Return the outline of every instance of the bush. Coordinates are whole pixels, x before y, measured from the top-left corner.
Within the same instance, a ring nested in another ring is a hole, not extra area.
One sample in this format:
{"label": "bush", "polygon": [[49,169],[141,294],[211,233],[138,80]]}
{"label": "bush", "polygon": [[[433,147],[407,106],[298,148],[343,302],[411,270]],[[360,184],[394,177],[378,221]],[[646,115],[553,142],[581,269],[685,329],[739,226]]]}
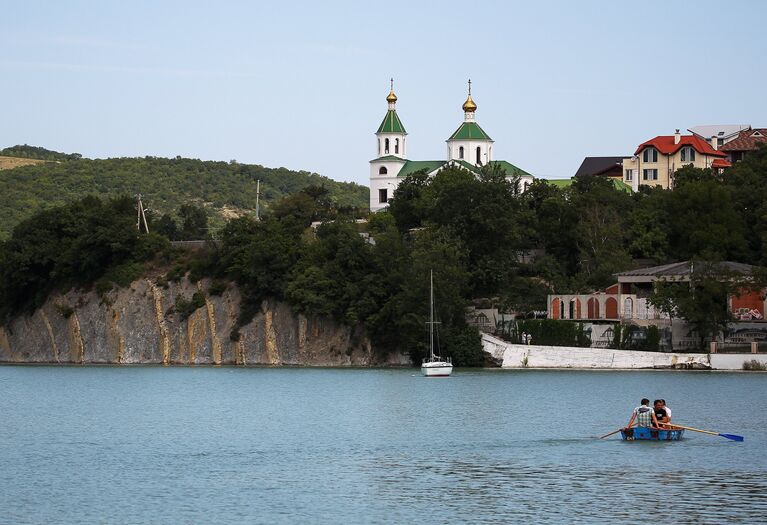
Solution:
{"label": "bush", "polygon": [[538,320],[517,320],[511,324],[508,336],[513,342],[521,343],[521,333],[526,333],[532,335],[531,344],[559,346],[589,347],[592,341],[583,329],[583,324],[565,320],[540,319]]}
{"label": "bush", "polygon": [[755,359],[743,363],[743,370],[750,371],[767,371],[767,365],[766,365]]}
{"label": "bush", "polygon": [[205,306],[205,297],[203,293],[198,291],[194,293],[190,301],[181,295],[177,297],[174,308],[176,313],[180,316],[181,320],[185,320],[198,309]]}
{"label": "bush", "polygon": [[454,365],[462,367],[480,367],[485,365],[486,358],[481,343],[481,336],[475,327],[468,327],[457,328],[447,331],[446,335],[445,350],[446,355],[450,356]]}
{"label": "bush", "polygon": [[211,283],[208,289],[209,295],[214,296],[221,296],[227,288],[227,283],[224,281],[218,279],[214,279]]}

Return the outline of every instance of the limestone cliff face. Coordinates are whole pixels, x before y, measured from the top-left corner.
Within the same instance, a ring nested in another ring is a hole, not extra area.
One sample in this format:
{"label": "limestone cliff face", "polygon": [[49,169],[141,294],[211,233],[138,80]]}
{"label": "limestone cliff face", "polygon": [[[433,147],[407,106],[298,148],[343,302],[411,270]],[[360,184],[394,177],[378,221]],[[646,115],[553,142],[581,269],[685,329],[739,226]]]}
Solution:
{"label": "limestone cliff face", "polygon": [[[0,327],[0,362],[13,363],[112,364],[201,364],[340,366],[364,366],[409,365],[407,356],[395,355],[382,359],[375,354],[361,328],[343,326],[326,317],[296,315],[285,303],[265,301],[252,321],[239,329],[239,340],[233,341],[230,336],[239,316],[240,294],[232,285],[218,297],[206,293],[209,282],[192,283],[186,280],[161,288],[148,278],[133,282],[130,287],[112,291],[102,300],[93,292],[71,292],[50,297],[44,306],[31,315],[16,318],[6,327]],[[172,310],[179,296],[189,299],[198,290],[206,295],[205,305],[184,319]]]}

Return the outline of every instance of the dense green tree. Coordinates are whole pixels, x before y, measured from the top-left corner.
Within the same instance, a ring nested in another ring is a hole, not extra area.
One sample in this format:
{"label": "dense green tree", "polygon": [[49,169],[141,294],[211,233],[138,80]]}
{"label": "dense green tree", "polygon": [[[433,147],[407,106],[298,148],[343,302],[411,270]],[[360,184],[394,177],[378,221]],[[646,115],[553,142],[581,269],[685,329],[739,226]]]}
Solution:
{"label": "dense green tree", "polygon": [[204,208],[190,204],[183,204],[179,210],[179,214],[181,221],[181,228],[179,234],[180,240],[201,240],[209,238],[208,225],[208,219],[207,214]]}

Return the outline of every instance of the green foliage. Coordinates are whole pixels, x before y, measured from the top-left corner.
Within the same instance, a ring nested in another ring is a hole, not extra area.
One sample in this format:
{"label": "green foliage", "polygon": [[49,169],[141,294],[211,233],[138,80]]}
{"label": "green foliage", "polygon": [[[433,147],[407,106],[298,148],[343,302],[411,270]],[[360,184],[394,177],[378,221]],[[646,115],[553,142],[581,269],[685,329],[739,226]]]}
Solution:
{"label": "green foliage", "polygon": [[172,239],[176,238],[165,228],[169,225],[163,214],[171,218],[183,204],[197,203],[205,206],[209,226],[214,232],[221,228],[231,213],[246,215],[255,213],[257,181],[261,180],[261,213],[279,200],[310,186],[324,187],[327,192],[326,200],[336,209],[351,210],[353,214],[365,212],[368,204],[368,189],[357,184],[337,182],[314,173],[236,163],[205,161],[178,157],[170,159],[156,157],[107,159],[101,160],[82,159],[76,154],[69,155],[28,147],[16,147],[4,150],[2,154],[59,161],[4,170],[0,179],[0,238],[7,237],[14,226],[39,211],[72,202],[90,193],[111,197],[134,194],[139,191],[143,194],[145,205],[151,209],[148,219],[163,223],[160,232]]}
{"label": "green foliage", "polygon": [[454,365],[460,367],[480,367],[485,365],[486,359],[481,342],[481,336],[475,327],[463,326],[461,327],[455,327],[446,331],[443,338],[445,342],[445,349],[444,354],[451,357]]}
{"label": "green foliage", "polygon": [[6,148],[0,150],[0,156],[4,156],[34,159],[52,161],[56,161],[77,160],[83,157],[78,153],[67,154],[46,149],[41,147],[31,146],[25,144]]}
{"label": "green foliage", "polygon": [[706,340],[715,340],[720,333],[726,329],[728,324],[734,320],[727,304],[727,298],[752,288],[761,289],[761,283],[745,280],[743,276],[731,272],[715,262],[693,261],[693,269],[690,282],[671,282],[661,281],[656,284],[654,292],[649,298],[649,302],[664,313],[680,317],[688,321],[693,333],[698,335],[700,349],[704,349]]}
{"label": "green foliage", "polygon": [[583,324],[571,321],[547,319],[534,319],[532,320],[517,320],[510,325],[508,336],[515,342],[522,343],[521,334],[526,333],[532,336],[531,343],[536,345],[557,346],[586,347],[590,346],[590,340],[583,328]]}
{"label": "green foliage", "polygon": [[181,320],[185,320],[193,313],[200,308],[202,308],[206,303],[204,294],[198,291],[194,293],[191,298],[191,300],[179,295],[176,299],[174,307],[175,312],[179,315]]}
{"label": "green foliage", "polygon": [[140,245],[139,236],[132,221],[134,211],[132,199],[118,198],[103,201],[96,197],[89,196],[65,206],[44,211],[20,223],[14,230],[11,238],[0,245],[0,313],[4,318],[22,311],[30,311],[40,306],[51,292],[89,284],[98,280],[111,269],[136,260]]}
{"label": "green foliage", "polygon": [[209,295],[214,296],[221,296],[227,288],[227,284],[224,280],[214,279],[211,283],[208,289]]}

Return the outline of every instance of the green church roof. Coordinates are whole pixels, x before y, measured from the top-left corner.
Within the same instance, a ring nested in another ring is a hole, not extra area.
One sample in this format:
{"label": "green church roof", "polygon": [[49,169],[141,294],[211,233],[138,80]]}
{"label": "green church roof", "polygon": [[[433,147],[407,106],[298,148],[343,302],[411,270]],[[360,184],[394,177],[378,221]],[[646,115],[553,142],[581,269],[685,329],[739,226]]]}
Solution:
{"label": "green church roof", "polygon": [[433,161],[417,161],[407,160],[397,175],[399,177],[404,177],[411,174],[425,169],[428,174],[436,169],[437,169],[446,164],[446,161],[441,160]]}
{"label": "green church roof", "polygon": [[492,161],[491,160],[490,165],[498,165],[505,170],[507,176],[512,176],[516,175],[520,176],[528,176],[532,177],[531,174],[512,164],[506,161],[502,160]]}
{"label": "green church roof", "polygon": [[406,133],[406,132],[395,110],[388,110],[386,115],[378,129],[377,133]]}
{"label": "green church roof", "polygon": [[449,140],[492,140],[476,122],[463,122],[455,132],[451,136]]}

